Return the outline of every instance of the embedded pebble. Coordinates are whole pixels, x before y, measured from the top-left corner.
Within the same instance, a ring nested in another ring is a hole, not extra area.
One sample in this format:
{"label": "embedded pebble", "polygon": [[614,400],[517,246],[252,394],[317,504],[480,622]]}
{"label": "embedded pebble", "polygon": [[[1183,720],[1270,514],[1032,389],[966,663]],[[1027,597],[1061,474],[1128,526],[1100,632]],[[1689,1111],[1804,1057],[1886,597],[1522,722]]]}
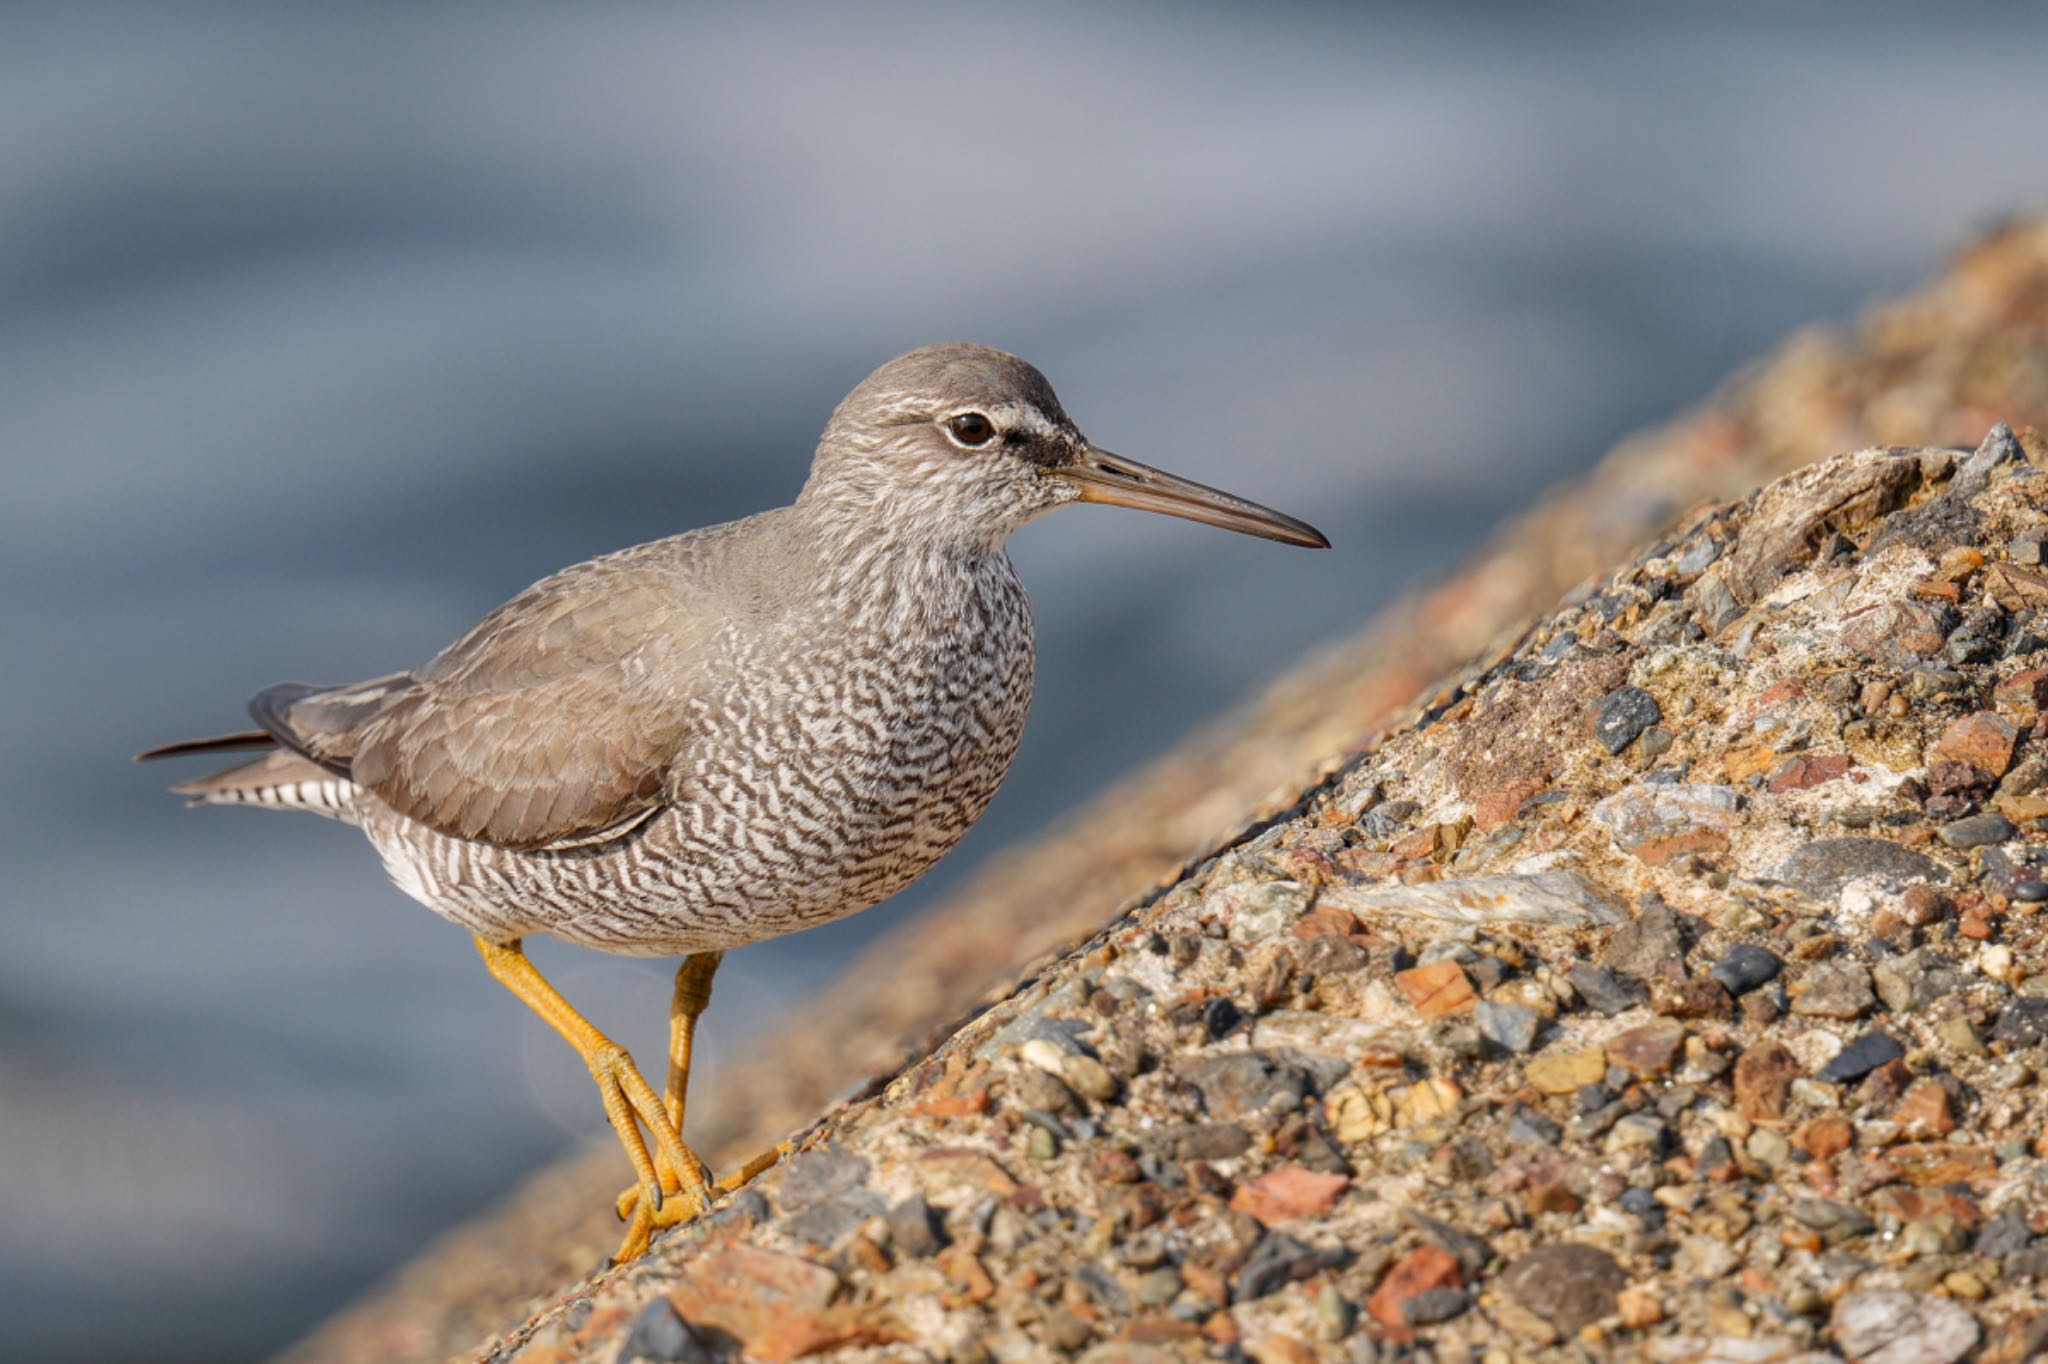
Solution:
{"label": "embedded pebble", "polygon": [[1535,1010],[1525,1005],[1482,1000],[1477,1007],[1476,1020],[1481,1033],[1490,1041],[1510,1053],[1526,1053],[1532,1048],[1541,1017]]}
{"label": "embedded pebble", "polygon": [[1848,1294],[1835,1306],[1831,1326],[1834,1338],[1852,1364],[1951,1364],[1975,1348],[1982,1332],[1969,1310],[1942,1298],[1892,1290],[1874,1290]]}
{"label": "embedded pebble", "polygon": [[1839,1084],[1859,1079],[1888,1062],[1902,1058],[1905,1054],[1904,1046],[1882,1032],[1871,1032],[1858,1037],[1847,1045],[1818,1071],[1818,1078],[1826,1082]]}
{"label": "embedded pebble", "polygon": [[1727,949],[1711,970],[1711,977],[1733,996],[1740,996],[1775,978],[1783,966],[1781,959],[1766,948],[1747,943],[1737,943]]}
{"label": "embedded pebble", "polygon": [[1623,686],[1610,693],[1599,702],[1594,727],[1595,736],[1608,753],[1617,755],[1629,746],[1646,729],[1661,719],[1661,710],[1655,698],[1645,690],[1634,686]]}
{"label": "embedded pebble", "polygon": [[1594,1246],[1567,1241],[1541,1247],[1517,1259],[1501,1274],[1500,1288],[1526,1309],[1569,1336],[1616,1310],[1616,1297],[1628,1281],[1627,1275],[1609,1253]]}

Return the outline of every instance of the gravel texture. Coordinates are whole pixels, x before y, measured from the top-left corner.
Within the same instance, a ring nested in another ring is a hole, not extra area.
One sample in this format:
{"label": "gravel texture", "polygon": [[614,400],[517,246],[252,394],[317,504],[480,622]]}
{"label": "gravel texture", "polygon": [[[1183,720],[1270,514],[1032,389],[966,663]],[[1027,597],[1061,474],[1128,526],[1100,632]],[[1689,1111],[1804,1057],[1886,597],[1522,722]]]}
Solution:
{"label": "gravel texture", "polygon": [[[1871,449],[1820,462],[1732,506],[1712,507],[1432,696],[1363,754],[1066,955],[878,1088],[809,1129],[798,1154],[757,1181],[748,1213],[671,1233],[645,1262],[600,1278],[500,1342],[495,1358],[529,1364],[614,1359],[653,1341],[761,1358],[1144,1360],[1239,1353],[1257,1360],[1720,1358],[1940,1363],[2038,1334],[2048,1271],[2048,914],[2009,893],[2048,820],[2048,789],[2002,779],[2048,743],[2033,677],[2048,678],[2048,578],[2010,565],[2003,548],[2048,524],[2044,444],[2030,431],[1969,450]],[[1929,806],[1968,789],[1986,837],[1957,838]],[[1946,641],[1966,618],[1995,649],[1960,664]],[[1952,678],[1901,706],[1905,679],[1935,658]],[[1672,737],[1657,755],[1634,743],[1655,717]]]}

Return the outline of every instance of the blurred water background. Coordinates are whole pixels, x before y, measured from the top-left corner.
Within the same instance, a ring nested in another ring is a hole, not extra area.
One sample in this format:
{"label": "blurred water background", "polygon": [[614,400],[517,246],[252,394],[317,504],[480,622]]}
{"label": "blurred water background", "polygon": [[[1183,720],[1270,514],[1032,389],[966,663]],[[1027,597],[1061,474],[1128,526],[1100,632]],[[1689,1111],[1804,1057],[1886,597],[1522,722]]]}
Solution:
{"label": "blurred water background", "polygon": [[[1089,508],[1034,525],[1013,546],[1040,613],[1040,700],[1015,773],[984,824],[926,883],[867,916],[730,957],[708,1027],[712,1060],[1004,841],[1026,834],[1428,573],[1628,429],[1681,405],[1790,328],[1924,276],[1970,229],[2048,189],[2048,11],[2034,6],[879,5],[476,4],[13,6],[0,11],[0,563],[6,586],[0,746],[5,932],[0,961],[0,1316],[13,1357],[235,1361],[272,1349],[543,1159],[605,1132],[581,1065],[482,972],[465,937],[390,889],[356,834],[313,819],[183,810],[125,756],[148,743],[238,726],[242,697],[272,680],[346,681],[417,663],[509,593],[562,563],[789,499],[829,407],[873,365],[917,343],[976,338],[1033,358],[1098,442],[1311,517],[1338,546],[1313,555],[1162,519]],[[543,946],[541,965],[630,1045],[659,1056],[669,967]]]}

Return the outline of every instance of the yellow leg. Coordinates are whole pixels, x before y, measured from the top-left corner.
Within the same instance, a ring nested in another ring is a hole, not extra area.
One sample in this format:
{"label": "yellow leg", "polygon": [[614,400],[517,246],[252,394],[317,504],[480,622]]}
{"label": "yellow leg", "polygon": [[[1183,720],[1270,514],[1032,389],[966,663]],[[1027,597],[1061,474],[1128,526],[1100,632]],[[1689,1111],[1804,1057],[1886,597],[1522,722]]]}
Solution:
{"label": "yellow leg", "polygon": [[[688,1159],[680,1164],[664,1157],[657,1161],[658,1187],[664,1198],[651,1203],[639,1187],[624,1190],[615,1204],[620,1217],[630,1223],[616,1260],[633,1259],[645,1249],[653,1230],[685,1220],[708,1205],[715,1195],[705,1166],[684,1146]],[[678,1135],[684,1122],[696,1023],[710,1002],[713,979],[722,960],[722,951],[687,955],[677,971],[671,1005],[671,1032],[664,1109]],[[686,1206],[671,1205],[666,1196],[682,1191],[690,1194]]]}
{"label": "yellow leg", "polygon": [[[503,945],[476,938],[478,948],[490,973],[551,1025],[582,1056],[597,1083],[605,1112],[638,1178],[640,1202],[652,1217],[663,1211],[664,1183],[638,1127],[643,1123],[653,1137],[661,1164],[669,1170],[701,1169],[701,1164],[682,1142],[669,1106],[658,1099],[624,1050],[589,1023],[539,973],[525,955],[518,940]],[[675,1210],[683,1216],[692,1215],[705,1205],[700,1195],[687,1210]],[[644,1237],[633,1255],[646,1247]],[[708,972],[703,993],[708,1000]]]}

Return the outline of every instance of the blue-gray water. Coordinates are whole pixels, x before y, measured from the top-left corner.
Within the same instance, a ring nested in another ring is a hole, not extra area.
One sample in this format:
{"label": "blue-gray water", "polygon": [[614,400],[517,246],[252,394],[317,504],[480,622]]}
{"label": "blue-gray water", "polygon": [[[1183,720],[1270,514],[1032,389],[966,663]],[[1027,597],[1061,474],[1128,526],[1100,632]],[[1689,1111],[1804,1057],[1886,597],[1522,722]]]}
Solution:
{"label": "blue-gray water", "polygon": [[[16,1357],[236,1360],[278,1345],[428,1238],[576,1140],[607,1140],[581,1066],[482,973],[464,937],[390,890],[354,834],[313,819],[183,810],[124,756],[150,742],[237,726],[243,696],[276,679],[343,681],[417,663],[510,591],[570,560],[787,499],[831,404],[876,362],[936,338],[984,339],[1033,358],[1098,442],[1308,516],[1338,544],[1316,555],[1140,515],[1087,508],[1029,528],[1014,546],[1040,612],[1041,699],[1013,778],[979,831],[921,887],[865,917],[731,957],[709,1025],[713,1058],[1005,841],[1029,832],[1472,544],[1497,519],[1797,325],[1924,276],[1970,229],[2048,189],[2048,12],[2035,7],[944,6],[520,4],[17,6],[0,13],[0,562],[7,586],[0,803],[7,889],[0,985],[0,1316]],[[660,1045],[665,967],[541,949],[565,990],[641,1049]]]}

